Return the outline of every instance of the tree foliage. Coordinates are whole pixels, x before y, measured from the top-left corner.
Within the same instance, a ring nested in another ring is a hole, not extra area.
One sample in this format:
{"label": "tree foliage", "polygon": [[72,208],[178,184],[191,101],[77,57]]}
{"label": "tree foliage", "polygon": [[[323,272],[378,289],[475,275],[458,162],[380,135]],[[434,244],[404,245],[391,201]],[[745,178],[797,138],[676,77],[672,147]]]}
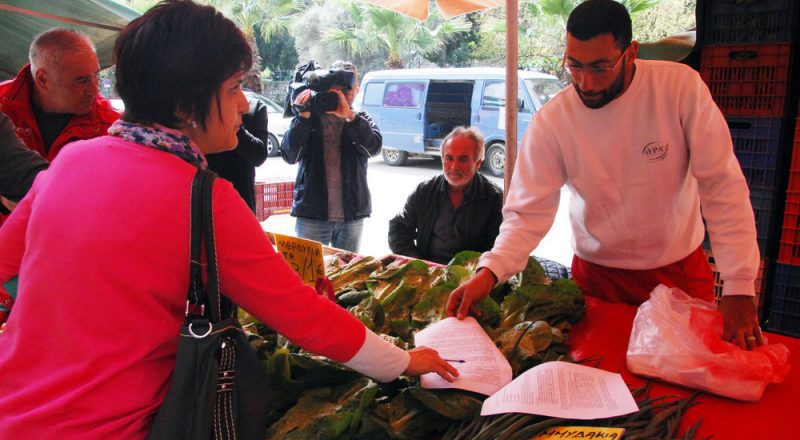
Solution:
{"label": "tree foliage", "polygon": [[329,28],[324,37],[326,41],[336,43],[345,49],[350,55],[372,56],[382,54],[386,55],[385,65],[389,68],[402,68],[417,57],[424,57],[429,60],[435,59],[442,53],[448,42],[454,41],[457,35],[470,31],[473,27],[465,18],[459,17],[448,20],[442,18],[437,9],[433,9],[428,19],[423,23],[390,10],[355,2],[349,2],[344,5],[350,13],[352,20],[351,26],[339,28]]}

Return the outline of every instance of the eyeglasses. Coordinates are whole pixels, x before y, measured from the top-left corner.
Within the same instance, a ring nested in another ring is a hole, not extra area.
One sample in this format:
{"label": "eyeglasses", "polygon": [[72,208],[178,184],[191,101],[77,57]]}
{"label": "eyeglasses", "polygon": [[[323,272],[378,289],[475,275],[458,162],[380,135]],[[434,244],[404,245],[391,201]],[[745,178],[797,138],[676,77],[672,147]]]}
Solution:
{"label": "eyeglasses", "polygon": [[610,75],[612,72],[616,71],[627,53],[627,47],[621,54],[617,60],[612,66],[602,65],[594,65],[584,66],[577,64],[566,64],[566,52],[564,55],[561,66],[573,77],[585,74],[590,74],[597,77],[602,77]]}

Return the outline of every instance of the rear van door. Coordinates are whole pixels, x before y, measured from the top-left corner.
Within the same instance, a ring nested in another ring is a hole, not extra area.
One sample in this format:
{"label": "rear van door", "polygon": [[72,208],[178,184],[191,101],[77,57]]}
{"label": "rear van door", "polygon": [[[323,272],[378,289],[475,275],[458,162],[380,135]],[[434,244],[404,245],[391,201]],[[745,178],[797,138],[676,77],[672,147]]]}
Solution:
{"label": "rear van door", "polygon": [[428,85],[428,80],[408,79],[410,80],[386,80],[380,108],[381,115],[379,127],[383,138],[383,148],[394,149],[414,153],[422,153],[424,149],[424,117],[423,113]]}

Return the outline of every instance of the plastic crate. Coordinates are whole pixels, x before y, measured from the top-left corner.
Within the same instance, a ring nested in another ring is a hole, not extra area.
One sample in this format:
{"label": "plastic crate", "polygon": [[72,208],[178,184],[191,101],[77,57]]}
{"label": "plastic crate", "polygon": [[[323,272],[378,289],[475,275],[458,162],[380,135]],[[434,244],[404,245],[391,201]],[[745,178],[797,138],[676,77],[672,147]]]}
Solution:
{"label": "plastic crate", "polygon": [[[755,189],[750,189],[750,199],[755,219],[757,244],[762,257],[766,256],[770,247],[778,238],[779,231],[773,232],[772,224],[773,220],[773,214],[776,210],[775,195],[775,191],[771,190]],[[705,250],[711,249],[710,239],[707,231],[702,245]]]}
{"label": "plastic crate", "polygon": [[778,182],[779,174],[777,169],[783,123],[783,118],[726,117],[733,142],[734,152],[741,166],[750,188],[776,189]]}
{"label": "plastic crate", "polygon": [[[724,282],[721,280],[720,273],[717,268],[712,251],[704,249],[704,253],[712,270],[714,278],[714,286],[715,302],[718,303],[722,295],[723,286]],[[759,311],[759,316],[764,302],[764,295],[761,294],[764,290],[765,272],[765,266],[766,260],[762,258],[759,267],[754,287]]]}
{"label": "plastic crate", "polygon": [[767,322],[767,329],[774,332],[800,337],[800,266],[787,265],[783,264],[775,264],[775,274]]}
{"label": "plastic crate", "polygon": [[294,182],[290,180],[286,181],[282,180],[273,180],[264,182],[255,182],[256,211],[256,215],[259,221],[264,221],[271,215],[290,213],[292,208],[294,187]]}
{"label": "plastic crate", "polygon": [[[798,117],[795,124],[795,127],[792,150],[791,167],[791,171],[800,171],[800,117]],[[800,116],[800,107],[797,112]],[[800,186],[800,182],[797,182],[797,185]]]}
{"label": "plastic crate", "polygon": [[782,229],[782,233],[780,241],[780,248],[778,258],[778,262],[782,264],[800,265],[800,191],[796,191],[787,190]]}
{"label": "plastic crate", "polygon": [[743,2],[739,0],[714,0],[703,24],[702,31],[704,45],[761,43],[772,42],[791,42],[797,34],[799,5],[797,0],[758,0],[750,2]]}
{"label": "plastic crate", "polygon": [[771,244],[778,239],[779,230],[774,232],[772,225],[773,219],[773,214],[776,210],[775,195],[775,190],[750,189],[750,199],[754,214],[756,226],[757,237],[757,241],[761,256],[766,256]]}
{"label": "plastic crate", "polygon": [[708,86],[715,101],[726,116],[766,116],[779,117],[783,115],[786,106],[790,61],[791,45],[787,43],[734,46],[710,46],[703,49],[701,63],[701,75]]}

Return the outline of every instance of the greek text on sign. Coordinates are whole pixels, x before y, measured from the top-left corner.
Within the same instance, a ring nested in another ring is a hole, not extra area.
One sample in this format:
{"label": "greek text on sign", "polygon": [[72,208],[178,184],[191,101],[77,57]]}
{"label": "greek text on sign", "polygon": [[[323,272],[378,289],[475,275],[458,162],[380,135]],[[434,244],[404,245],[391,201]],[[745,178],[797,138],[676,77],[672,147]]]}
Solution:
{"label": "greek text on sign", "polygon": [[318,242],[297,237],[274,234],[277,249],[293,269],[298,273],[305,283],[314,286],[317,279],[325,276],[325,272],[322,245]]}
{"label": "greek text on sign", "polygon": [[617,440],[621,439],[625,429],[621,428],[590,427],[574,426],[560,426],[558,427],[549,428],[544,432],[533,438],[533,440],[568,439],[598,439]]}

